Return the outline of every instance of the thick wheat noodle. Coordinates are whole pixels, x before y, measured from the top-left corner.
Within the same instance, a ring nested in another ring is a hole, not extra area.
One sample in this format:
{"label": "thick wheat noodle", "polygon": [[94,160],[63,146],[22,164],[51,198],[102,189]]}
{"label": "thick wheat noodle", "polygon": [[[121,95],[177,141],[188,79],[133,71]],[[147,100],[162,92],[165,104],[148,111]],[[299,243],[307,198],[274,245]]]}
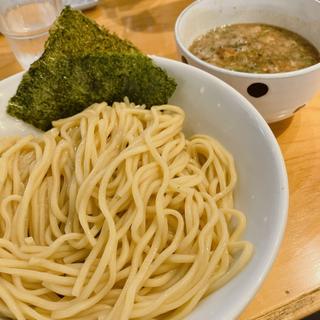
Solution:
{"label": "thick wheat noodle", "polygon": [[233,207],[233,193],[237,179],[233,158],[217,141],[207,135],[196,135],[187,140],[182,132],[184,113],[182,109],[171,105],[155,106],[148,110],[125,101],[108,107],[105,103],[93,105],[75,116],[54,122],[54,128],[38,137],[4,137],[0,139],[0,314],[19,320],[32,319],[40,320],[71,319],[113,320],[140,319],[182,319],[196,307],[200,300],[226,283],[246,265],[252,254],[252,245],[241,238],[246,226],[245,215]]}

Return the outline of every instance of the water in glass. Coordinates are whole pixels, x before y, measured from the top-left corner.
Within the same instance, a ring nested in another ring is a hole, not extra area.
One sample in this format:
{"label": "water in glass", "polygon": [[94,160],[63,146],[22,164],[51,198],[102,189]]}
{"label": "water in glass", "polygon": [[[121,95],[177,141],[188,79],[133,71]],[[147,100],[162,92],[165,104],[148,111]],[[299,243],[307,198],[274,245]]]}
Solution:
{"label": "water in glass", "polygon": [[58,15],[60,7],[56,0],[44,0],[42,1],[10,1],[12,5],[7,7],[6,10],[1,10],[1,30],[4,34],[9,42],[14,53],[21,66],[25,69],[42,54],[45,42],[48,36],[48,30]]}

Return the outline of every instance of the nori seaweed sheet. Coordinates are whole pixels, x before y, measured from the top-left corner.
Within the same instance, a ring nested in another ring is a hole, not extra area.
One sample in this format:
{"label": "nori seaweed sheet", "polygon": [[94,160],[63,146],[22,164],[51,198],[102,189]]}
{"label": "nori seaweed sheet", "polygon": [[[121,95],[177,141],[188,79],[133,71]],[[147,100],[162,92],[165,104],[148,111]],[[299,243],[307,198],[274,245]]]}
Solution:
{"label": "nori seaweed sheet", "polygon": [[116,35],[110,32],[92,20],[88,18],[79,11],[74,10],[67,6],[61,13],[59,17],[50,29],[50,35],[45,45],[45,51],[41,58],[46,60],[56,59],[62,56],[68,56],[80,53],[84,55],[91,53],[103,53],[107,51],[124,52],[131,52],[135,53],[139,51],[133,44],[126,40],[120,38]]}
{"label": "nori seaweed sheet", "polygon": [[[139,54],[110,52],[105,54],[95,55],[91,54],[84,56],[72,56],[58,59],[51,63],[50,68],[41,63],[37,68],[31,68],[25,76],[18,89],[17,93],[11,100],[8,107],[8,112],[25,121],[45,131],[51,127],[51,121],[73,115],[81,111],[92,103],[105,101],[110,104],[115,101],[123,101],[124,97],[128,97],[130,101],[148,106],[163,104],[173,92],[175,87],[174,82],[157,66],[147,57]],[[35,79],[45,79],[45,90],[42,81],[35,81]],[[162,83],[161,90],[159,90],[159,83]]]}
{"label": "nori seaweed sheet", "polygon": [[73,115],[81,111],[93,103],[105,101],[110,104],[115,101],[121,101],[127,96],[131,102],[138,104],[144,104],[148,106],[165,104],[176,88],[176,82],[171,78],[149,58],[143,54],[128,41],[121,39],[105,30],[79,12],[66,7],[50,30],[50,36],[46,42],[44,54],[37,61],[33,63],[25,74],[17,90],[16,95],[11,98],[8,105],[7,112],[11,115],[21,119],[43,130],[47,130],[52,127],[51,122],[55,120]]}

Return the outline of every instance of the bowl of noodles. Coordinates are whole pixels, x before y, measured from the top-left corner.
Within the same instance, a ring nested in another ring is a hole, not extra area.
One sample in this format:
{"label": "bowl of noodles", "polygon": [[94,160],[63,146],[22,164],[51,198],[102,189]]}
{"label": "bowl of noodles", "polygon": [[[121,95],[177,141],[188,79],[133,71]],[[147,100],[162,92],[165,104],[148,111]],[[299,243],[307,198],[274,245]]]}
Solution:
{"label": "bowl of noodles", "polygon": [[21,78],[20,74],[0,82],[0,92],[3,96],[0,107],[0,198],[1,206],[0,229],[0,315],[18,319],[187,319],[191,320],[234,319],[255,294],[275,259],[285,228],[288,205],[288,189],[285,165],[278,145],[269,127],[253,106],[233,88],[206,72],[179,62],[153,56],[154,61],[176,79],[178,86],[168,105],[154,106],[149,111],[126,100],[107,107],[105,103],[96,104],[69,118],[57,120],[50,131],[43,133],[7,115],[5,110],[8,99],[14,94]]}

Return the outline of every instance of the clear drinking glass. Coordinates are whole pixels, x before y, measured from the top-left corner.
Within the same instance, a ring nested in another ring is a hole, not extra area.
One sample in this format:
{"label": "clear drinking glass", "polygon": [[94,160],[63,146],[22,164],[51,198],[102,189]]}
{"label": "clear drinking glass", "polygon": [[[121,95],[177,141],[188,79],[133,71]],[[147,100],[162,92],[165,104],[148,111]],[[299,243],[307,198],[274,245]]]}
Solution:
{"label": "clear drinking glass", "polygon": [[27,70],[32,62],[39,58],[43,51],[45,41],[48,37],[48,30],[62,9],[62,4],[60,0],[0,0],[0,31],[3,33],[10,44],[12,50],[21,66]]}

